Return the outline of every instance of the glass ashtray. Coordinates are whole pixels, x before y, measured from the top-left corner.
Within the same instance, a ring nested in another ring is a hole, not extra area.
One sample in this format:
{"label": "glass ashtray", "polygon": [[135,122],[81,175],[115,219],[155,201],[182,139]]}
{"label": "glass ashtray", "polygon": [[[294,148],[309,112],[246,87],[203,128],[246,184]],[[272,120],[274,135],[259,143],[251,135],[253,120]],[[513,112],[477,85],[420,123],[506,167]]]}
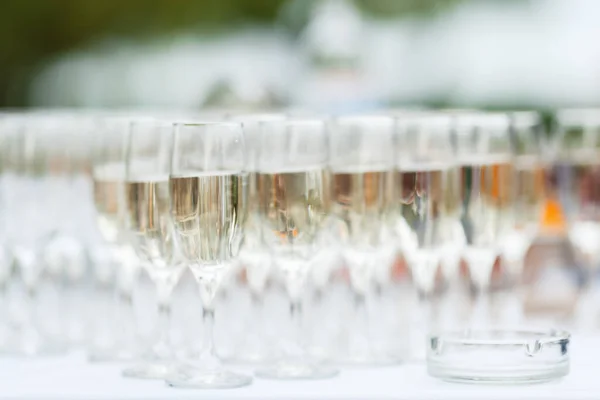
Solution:
{"label": "glass ashtray", "polygon": [[427,369],[431,376],[448,381],[468,383],[511,384],[524,384],[550,381],[567,375],[569,371],[569,350],[570,334],[564,331],[484,330],[465,330],[467,331],[447,332],[429,336],[427,344]]}

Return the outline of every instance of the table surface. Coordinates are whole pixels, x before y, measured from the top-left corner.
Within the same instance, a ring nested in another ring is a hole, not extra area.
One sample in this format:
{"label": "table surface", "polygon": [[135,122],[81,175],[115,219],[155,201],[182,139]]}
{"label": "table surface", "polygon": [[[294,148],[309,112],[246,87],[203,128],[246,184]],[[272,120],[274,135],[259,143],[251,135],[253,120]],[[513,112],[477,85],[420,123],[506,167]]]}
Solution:
{"label": "table surface", "polygon": [[89,364],[82,353],[74,353],[58,358],[38,358],[32,359],[0,358],[0,399],[94,399],[150,400],[155,399],[251,399],[263,400],[276,399],[317,399],[321,400],[336,399],[409,399],[413,400],[428,399],[513,399],[600,399],[600,377],[597,372],[600,364],[600,338],[582,337],[573,339],[571,349],[571,373],[563,379],[551,383],[523,386],[489,386],[447,383],[432,378],[427,375],[424,364],[412,363],[391,367],[369,368],[345,368],[336,379],[317,381],[274,381],[255,379],[250,387],[228,390],[197,390],[168,388],[162,381],[147,381],[121,378],[120,374],[123,364]]}

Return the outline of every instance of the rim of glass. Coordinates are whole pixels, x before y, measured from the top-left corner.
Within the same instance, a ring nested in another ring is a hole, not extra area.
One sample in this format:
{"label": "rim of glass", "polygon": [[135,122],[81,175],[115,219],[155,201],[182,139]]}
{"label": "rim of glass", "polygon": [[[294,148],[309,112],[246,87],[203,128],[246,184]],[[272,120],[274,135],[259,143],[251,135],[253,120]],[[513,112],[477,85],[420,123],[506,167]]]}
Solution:
{"label": "rim of glass", "polygon": [[387,123],[392,124],[394,120],[394,117],[390,115],[380,114],[349,114],[347,115],[337,115],[332,117],[331,120],[332,122],[342,124],[349,124],[356,123],[358,124],[368,122],[372,122]]}
{"label": "rim of glass", "polygon": [[511,124],[517,128],[530,127],[534,127],[540,124],[542,120],[539,112],[535,111],[518,111],[510,113]]}
{"label": "rim of glass", "polygon": [[510,113],[494,112],[489,113],[485,112],[470,114],[471,113],[460,114],[454,114],[454,124],[457,129],[484,128],[482,129],[493,128],[509,129],[510,125]]}
{"label": "rim of glass", "polygon": [[556,121],[561,128],[568,127],[595,127],[600,126],[600,108],[575,108],[571,109],[566,109],[558,110],[555,114]]}
{"label": "rim of glass", "polygon": [[303,118],[301,119],[286,119],[278,120],[260,121],[260,124],[264,126],[269,125],[294,126],[305,126],[324,127],[326,122],[324,119],[315,118],[311,118],[307,119]]}
{"label": "rim of glass", "polygon": [[[472,329],[474,330],[451,331],[428,335],[428,340],[437,340],[446,343],[468,345],[526,345],[534,342],[551,343],[565,340],[569,340],[571,336],[569,332],[562,330],[556,330],[552,329],[548,330],[538,330],[516,329],[512,330],[506,329]],[[508,338],[494,337],[497,335],[506,335]]]}
{"label": "rim of glass", "polygon": [[227,116],[228,120],[227,122],[238,122],[243,124],[246,123],[256,123],[272,121],[283,121],[290,117],[282,112],[277,112],[272,112],[256,113],[236,114]]}
{"label": "rim of glass", "polygon": [[184,122],[176,121],[172,123],[175,128],[190,127],[190,128],[195,127],[209,127],[216,126],[236,128],[241,128],[242,126],[241,122],[227,121],[208,121],[204,122],[204,121],[199,122],[189,121]]}
{"label": "rim of glass", "polygon": [[423,127],[430,127],[432,126],[446,128],[450,131],[454,120],[453,116],[451,114],[439,113],[424,113],[420,114],[408,115],[394,117],[394,120],[399,127],[407,127],[419,129]]}

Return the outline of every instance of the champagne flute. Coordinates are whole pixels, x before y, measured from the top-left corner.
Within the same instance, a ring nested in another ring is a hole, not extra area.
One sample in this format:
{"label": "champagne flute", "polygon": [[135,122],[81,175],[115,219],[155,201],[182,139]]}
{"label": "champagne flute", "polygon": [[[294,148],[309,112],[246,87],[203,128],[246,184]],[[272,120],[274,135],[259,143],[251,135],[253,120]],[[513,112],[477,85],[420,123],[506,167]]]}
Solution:
{"label": "champagne flute", "polygon": [[18,342],[15,349],[18,353],[29,355],[49,353],[60,353],[67,349],[64,342],[43,328],[48,322],[55,323],[47,318],[49,313],[40,312],[39,292],[40,284],[44,277],[52,272],[42,258],[45,245],[52,236],[55,228],[55,191],[52,166],[59,158],[60,150],[56,144],[60,139],[60,119],[45,113],[23,115],[21,130],[17,133],[15,147],[17,162],[17,175],[15,180],[14,193],[15,208],[8,216],[7,226],[20,226],[12,231],[9,241],[16,268],[20,274],[24,285],[26,304],[24,311],[18,315]]}
{"label": "champagne flute", "polygon": [[304,347],[300,340],[302,319],[301,310],[303,293],[309,269],[318,257],[320,246],[320,237],[324,232],[325,222],[330,208],[328,162],[328,143],[324,120],[315,119],[292,120],[263,122],[261,130],[260,148],[257,155],[258,191],[260,202],[261,232],[264,243],[271,251],[274,265],[283,275],[290,302],[290,309],[295,337],[285,357],[274,364],[256,371],[257,376],[273,379],[319,379],[332,377],[338,373],[335,369],[319,365],[308,358]]}
{"label": "champagne flute", "polygon": [[131,123],[128,142],[126,160],[125,204],[127,238],[133,246],[149,276],[156,286],[158,297],[159,335],[158,340],[150,350],[145,363],[125,369],[122,374],[127,377],[147,379],[164,379],[170,374],[174,356],[169,341],[170,315],[171,315],[170,297],[184,269],[183,261],[179,255],[175,240],[173,223],[170,216],[169,179],[171,150],[173,130],[172,123],[160,121],[135,121]]}
{"label": "champagne flute", "polygon": [[[131,120],[127,117],[104,117],[97,120],[96,132],[94,132],[93,155],[93,187],[98,229],[110,249],[109,267],[115,269],[114,274],[116,282],[117,318],[118,331],[114,342],[105,348],[91,348],[90,359],[94,361],[119,360],[131,359],[136,351],[134,326],[135,328],[132,298],[133,291],[140,272],[140,261],[126,235],[126,205],[125,192],[126,170],[126,153]],[[95,266],[96,270],[108,266]]]}
{"label": "champagne flute", "polygon": [[283,114],[271,113],[273,114],[244,114],[232,116],[231,120],[242,124],[245,137],[247,160],[248,182],[248,206],[247,216],[244,227],[244,240],[240,249],[239,258],[240,267],[245,270],[248,287],[251,293],[251,301],[252,307],[251,324],[246,335],[244,335],[233,360],[252,363],[262,363],[273,357],[271,349],[266,342],[264,326],[264,292],[267,281],[272,271],[272,262],[269,250],[262,241],[259,208],[257,171],[256,164],[260,141],[260,126],[262,122],[271,121],[284,121],[287,117]]}
{"label": "champagne flute", "polygon": [[507,294],[506,302],[502,303],[502,311],[509,324],[513,325],[521,321],[522,317],[521,303],[519,297],[520,283],[526,255],[539,232],[546,191],[546,179],[548,167],[542,157],[542,128],[540,115],[536,112],[523,112],[510,113],[510,137],[514,170],[514,186],[513,190],[515,219],[514,225],[509,231],[501,245],[501,254],[504,276],[511,285]]}
{"label": "champagne flute", "polygon": [[502,250],[501,245],[514,226],[514,200],[515,176],[511,148],[509,115],[501,113],[482,113],[478,114],[460,114],[456,116],[455,127],[455,142],[458,162],[460,166],[460,192],[462,207],[461,220],[466,239],[466,244],[463,255],[469,269],[471,279],[477,291],[476,301],[471,323],[486,325],[490,323],[487,305],[489,299],[486,294],[491,283],[491,278],[494,265]]}
{"label": "champagne flute", "polygon": [[525,255],[538,233],[542,209],[545,196],[545,173],[547,169],[541,158],[541,120],[539,114],[535,112],[516,112],[510,114],[510,136],[515,176],[515,225],[506,237],[502,247],[502,256],[504,264],[511,279],[518,279],[522,271]]}
{"label": "champagne flute", "polygon": [[586,330],[596,330],[598,326],[598,317],[597,295],[594,283],[600,259],[600,110],[590,109],[572,109],[557,111],[556,120],[558,130],[556,140],[556,159],[552,174],[559,198],[568,223],[568,237],[587,275],[583,292],[580,297],[575,317],[578,328]]}
{"label": "champagne flute", "polygon": [[18,337],[13,325],[10,312],[8,292],[8,288],[11,278],[13,266],[13,258],[10,240],[11,238],[7,223],[16,206],[15,189],[18,179],[18,168],[20,154],[18,145],[23,123],[23,119],[20,115],[12,113],[1,113],[0,118],[0,160],[1,170],[0,181],[1,187],[0,194],[2,215],[0,227],[0,234],[3,240],[3,245],[1,246],[0,273],[0,352],[4,353],[14,351],[17,344]]}
{"label": "champagne flute", "polygon": [[238,122],[217,123],[177,123],[175,129],[169,178],[169,190],[171,201],[171,215],[174,225],[175,237],[185,263],[190,269],[198,283],[203,303],[204,347],[197,366],[180,367],[166,380],[170,386],[208,389],[240,387],[251,384],[252,378],[226,370],[221,365],[214,346],[213,333],[215,296],[226,273],[237,262],[243,235],[244,222],[246,218],[248,197],[248,186],[245,160],[246,156],[242,127]]}
{"label": "champagne flute", "polygon": [[[417,320],[411,336],[422,336],[435,328],[431,309],[437,274],[444,257],[453,256],[455,251],[461,249],[464,240],[460,222],[459,169],[454,157],[451,132],[452,116],[448,114],[423,114],[412,116],[405,116],[397,119],[396,140],[396,150],[397,166],[395,176],[395,182],[397,213],[397,229],[402,254],[412,272],[413,281],[420,300],[420,307],[417,311]],[[424,358],[424,348],[414,347],[414,356],[418,359]]]}
{"label": "champagne flute", "polygon": [[381,266],[391,268],[395,260],[397,247],[386,222],[389,217],[390,208],[393,197],[394,160],[394,118],[383,116],[347,116],[333,119],[329,125],[330,139],[330,148],[329,165],[332,176],[331,194],[332,198],[331,215],[334,221],[332,225],[338,240],[338,247],[350,274],[350,281],[354,291],[354,299],[356,316],[355,327],[349,330],[350,347],[347,354],[341,358],[344,362],[364,364],[385,364],[395,361],[390,357],[376,352],[369,334],[369,323],[367,301],[371,289],[375,269]]}

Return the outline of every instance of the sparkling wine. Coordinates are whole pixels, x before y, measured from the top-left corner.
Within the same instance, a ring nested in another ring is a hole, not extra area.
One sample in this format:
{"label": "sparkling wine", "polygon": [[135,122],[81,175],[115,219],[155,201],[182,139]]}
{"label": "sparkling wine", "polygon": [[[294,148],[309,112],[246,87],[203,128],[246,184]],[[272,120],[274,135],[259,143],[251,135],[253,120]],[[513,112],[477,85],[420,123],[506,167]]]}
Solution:
{"label": "sparkling wine", "polygon": [[[513,195],[515,200],[514,213],[514,226],[512,231],[507,234],[502,245],[502,254],[508,266],[512,266],[520,268],[526,253],[538,232],[541,221],[541,215],[546,197],[546,184],[548,168],[533,157],[524,156],[517,158],[514,162],[514,190]],[[520,270],[514,270],[513,274],[519,274]]]}
{"label": "sparkling wine", "polygon": [[150,264],[155,268],[164,268],[172,266],[177,261],[177,249],[175,245],[173,226],[170,214],[169,185],[168,175],[160,176],[142,176],[126,181],[125,190],[128,221],[127,225],[137,252],[142,260]]}
{"label": "sparkling wine", "polygon": [[461,205],[459,171],[456,166],[440,164],[441,165],[404,165],[396,173],[396,189],[398,193],[400,211],[402,216],[401,238],[403,248],[408,251],[412,248],[427,248],[429,252],[437,250],[448,241],[452,239],[450,233],[451,225],[457,223]]}
{"label": "sparkling wine", "polygon": [[313,245],[323,225],[330,207],[329,184],[329,175],[326,169],[318,167],[300,170],[269,172],[262,172],[258,174],[258,194],[260,201],[260,213],[262,221],[262,234],[266,244],[276,252],[278,256],[286,256],[290,264],[294,258],[302,263],[313,255]]}
{"label": "sparkling wine", "polygon": [[525,157],[521,157],[514,162],[515,176],[515,191],[514,195],[516,204],[515,209],[515,221],[517,229],[524,229],[537,231],[541,218],[541,214],[546,197],[547,176],[548,170],[547,166],[533,158]]}
{"label": "sparkling wine", "polygon": [[462,204],[462,222],[468,246],[478,248],[498,248],[499,244],[514,227],[515,193],[516,184],[514,166],[508,159],[475,159],[463,164],[460,168],[460,189]]}
{"label": "sparkling wine", "polygon": [[353,168],[355,169],[337,170],[332,172],[333,186],[333,198],[331,212],[334,217],[343,223],[340,235],[344,243],[362,246],[378,246],[382,239],[385,218],[393,197],[393,169],[367,170],[363,168]]}
{"label": "sparkling wine", "polygon": [[246,173],[215,171],[171,176],[169,180],[169,188],[171,199],[171,215],[174,223],[176,236],[182,253],[186,260],[201,267],[216,267],[226,264],[238,254],[243,235],[243,225],[246,217],[248,197],[248,178]]}
{"label": "sparkling wine", "polygon": [[569,224],[569,236],[574,246],[588,258],[590,262],[596,264],[600,257],[600,163],[597,156],[585,153],[580,155],[574,155],[568,162],[560,161],[552,169],[550,177],[550,191],[559,197]]}
{"label": "sparkling wine", "polygon": [[333,227],[341,245],[341,253],[345,263],[349,268],[351,281],[354,289],[360,293],[366,293],[369,287],[370,277],[378,271],[389,271],[395,260],[397,246],[393,239],[388,221],[390,208],[394,195],[393,177],[394,173],[393,168],[380,167],[367,170],[363,167],[333,170],[332,200],[331,213],[336,223]]}

